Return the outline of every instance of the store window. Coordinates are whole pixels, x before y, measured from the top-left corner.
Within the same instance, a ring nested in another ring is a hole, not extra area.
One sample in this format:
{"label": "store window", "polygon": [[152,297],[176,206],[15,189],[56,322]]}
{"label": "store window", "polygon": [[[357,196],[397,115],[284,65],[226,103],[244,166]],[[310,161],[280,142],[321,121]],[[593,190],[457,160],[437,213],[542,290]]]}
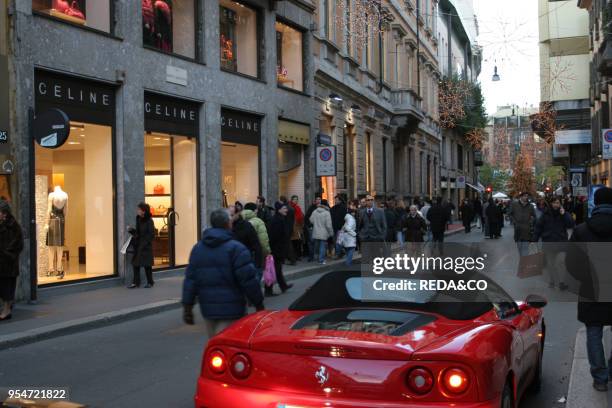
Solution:
{"label": "store window", "polygon": [[153,48],[165,52],[178,54],[190,58],[196,58],[196,39],[195,34],[196,28],[197,4],[197,0],[142,0],[142,10],[143,42],[144,46]]}
{"label": "store window", "polygon": [[258,15],[257,11],[241,3],[229,0],[220,0],[220,48],[221,68],[229,71],[236,72],[254,77],[258,77],[258,64],[259,60],[258,51],[259,40],[258,19]]}
{"label": "store window", "polygon": [[295,195],[303,202],[304,198],[304,152],[310,142],[310,130],[309,126],[284,120],[279,120],[278,125],[279,130],[278,134],[279,142],[277,154],[278,164],[279,188],[279,195],[283,195],[287,197],[291,197]]}
{"label": "store window", "polygon": [[278,85],[300,91],[303,91],[303,33],[283,23],[276,21],[276,28],[277,69],[277,79]]}
{"label": "store window", "polygon": [[32,0],[32,8],[34,12],[39,12],[64,21],[78,25],[88,27],[106,32],[111,32],[111,0]]}
{"label": "store window", "polygon": [[150,205],[155,229],[155,235],[153,243],[154,267],[161,268],[187,265],[190,251],[199,238],[198,207],[197,158],[198,105],[192,102],[146,93],[145,98],[145,127],[146,133],[144,138],[145,202]]}
{"label": "store window", "polygon": [[224,206],[233,205],[237,200],[244,204],[248,202],[255,202],[257,197],[260,193],[260,155],[259,151],[261,138],[261,117],[243,112],[227,109],[222,109],[221,128],[221,140],[222,192]]}
{"label": "store window", "polygon": [[34,153],[35,216],[37,229],[37,274],[39,284],[44,284],[92,278],[113,274],[115,270],[114,259],[114,202],[113,169],[114,160],[113,147],[114,89],[108,86],[40,71],[35,72],[35,102],[37,115],[52,109],[61,109],[70,119],[70,130],[68,138],[64,144],[56,148],[42,147],[35,142]]}

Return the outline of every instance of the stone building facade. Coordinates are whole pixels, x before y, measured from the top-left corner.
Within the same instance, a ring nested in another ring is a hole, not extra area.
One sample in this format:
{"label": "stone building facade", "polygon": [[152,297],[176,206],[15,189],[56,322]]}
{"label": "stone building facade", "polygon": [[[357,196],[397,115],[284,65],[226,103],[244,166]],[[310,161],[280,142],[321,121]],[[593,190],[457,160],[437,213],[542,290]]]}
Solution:
{"label": "stone building facade", "polygon": [[360,47],[347,40],[347,32],[338,21],[346,11],[338,1],[320,0],[315,15],[317,26],[314,36],[315,89],[313,111],[315,133],[337,147],[338,172],[336,177],[318,178],[320,192],[333,203],[335,195],[341,194],[350,199],[370,194],[383,198],[394,197],[408,199],[436,195],[439,182],[439,132],[437,124],[437,87],[439,78],[435,24],[436,1],[381,2],[385,20],[383,30],[368,32]]}
{"label": "stone building facade", "polygon": [[[443,77],[450,78],[456,76],[468,82],[476,82],[481,70],[482,50],[476,43],[477,29],[478,25],[471,0],[441,0],[437,14],[438,22],[438,34],[440,54],[440,70]],[[456,127],[452,129],[443,129],[441,137],[441,179],[440,183],[441,195],[458,209],[463,198],[473,196],[484,191],[478,186],[477,167],[473,148],[460,133]]]}
{"label": "stone building facade", "polygon": [[612,31],[609,24],[612,8],[612,3],[600,0],[580,0],[577,6],[588,11],[589,15],[590,69],[590,105],[592,140],[590,154],[587,162],[590,183],[612,186],[611,176],[612,172],[612,153],[609,148],[604,151],[604,140],[607,147],[611,144],[605,139],[605,130],[612,128],[610,120],[611,114],[611,105],[610,100],[612,87],[610,83],[612,76]]}
{"label": "stone building facade", "polygon": [[[126,228],[134,225],[137,204],[145,200],[153,209],[156,232],[154,247],[156,267],[171,269],[186,264],[186,252],[198,238],[210,212],[224,203],[254,201],[259,194],[273,201],[282,189],[305,192],[312,188],[304,175],[312,172],[308,158],[313,128],[310,107],[315,90],[311,27],[314,4],[306,0],[272,1],[268,0],[159,2],[104,0],[73,3],[68,11],[47,0],[9,0],[2,8],[6,11],[10,100],[10,153],[16,168],[8,179],[14,193],[11,200],[27,237],[17,293],[27,299],[38,285],[85,279],[130,277],[131,273],[120,250],[128,235]],[[35,144],[30,131],[33,119],[56,107],[69,115],[71,132],[67,142],[59,149],[49,149]],[[294,165],[281,169],[291,177],[280,178],[281,145],[291,145]],[[52,198],[58,188],[69,194],[67,209]],[[49,232],[60,233],[61,250],[54,252]],[[233,149],[244,158],[236,161]],[[49,218],[49,208],[58,213]]]}

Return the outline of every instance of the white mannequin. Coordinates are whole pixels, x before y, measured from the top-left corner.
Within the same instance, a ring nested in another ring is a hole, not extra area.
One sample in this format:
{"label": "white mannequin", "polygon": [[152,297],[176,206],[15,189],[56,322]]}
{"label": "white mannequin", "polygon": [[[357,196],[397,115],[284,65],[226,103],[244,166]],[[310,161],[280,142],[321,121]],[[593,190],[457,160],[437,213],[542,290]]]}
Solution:
{"label": "white mannequin", "polygon": [[[60,226],[59,224],[55,224],[52,229],[54,242],[50,242],[48,246],[49,262],[49,274],[55,271],[59,272],[57,277],[61,280],[64,276],[63,266],[62,262],[64,245],[56,245],[60,242],[65,243],[64,230],[64,226]],[[62,222],[65,222],[65,218],[67,214],[67,207],[68,195],[62,190],[61,186],[55,186],[53,191],[48,195],[47,223],[45,230],[49,233],[51,221],[58,222],[57,217],[53,215],[54,210],[60,210],[63,214],[63,218]]]}

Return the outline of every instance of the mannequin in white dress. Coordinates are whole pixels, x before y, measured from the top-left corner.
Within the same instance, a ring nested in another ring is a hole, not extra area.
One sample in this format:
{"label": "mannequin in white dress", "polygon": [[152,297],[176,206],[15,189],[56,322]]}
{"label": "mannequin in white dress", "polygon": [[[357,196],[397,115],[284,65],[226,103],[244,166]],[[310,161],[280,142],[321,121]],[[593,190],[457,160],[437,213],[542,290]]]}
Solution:
{"label": "mannequin in white dress", "polygon": [[60,186],[55,186],[54,190],[48,195],[48,216],[46,228],[47,234],[47,242],[49,258],[49,275],[56,271],[59,280],[64,278],[64,270],[62,262],[64,245],[65,245],[65,219],[67,211],[68,194],[64,192]]}

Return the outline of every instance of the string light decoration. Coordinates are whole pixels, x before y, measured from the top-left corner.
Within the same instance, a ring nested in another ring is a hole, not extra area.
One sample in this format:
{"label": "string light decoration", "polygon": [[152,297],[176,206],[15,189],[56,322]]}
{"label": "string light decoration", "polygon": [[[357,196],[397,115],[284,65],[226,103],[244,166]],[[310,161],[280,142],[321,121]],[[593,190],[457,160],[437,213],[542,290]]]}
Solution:
{"label": "string light decoration", "polygon": [[545,102],[540,104],[540,110],[538,113],[531,115],[531,126],[534,132],[544,139],[549,144],[553,144],[555,139],[555,135],[557,131],[562,129],[564,125],[557,125],[557,113],[551,102]]}
{"label": "string light decoration", "polygon": [[544,64],[544,72],[548,72],[548,78],[541,78],[544,85],[544,91],[549,95],[549,99],[558,94],[565,94],[569,93],[577,77],[574,71],[574,64],[566,59],[560,57],[556,57],[549,60],[549,62]]}
{"label": "string light decoration", "polygon": [[511,196],[515,196],[523,192],[529,192],[532,196],[535,195],[536,187],[535,189],[536,183],[532,163],[530,163],[530,158],[526,155],[522,154],[518,154],[514,163],[512,175],[509,182],[510,192]]}
{"label": "string light decoration", "polygon": [[494,161],[497,167],[506,170],[511,170],[511,149],[507,129],[504,127],[494,127],[494,140],[493,144],[494,154],[493,152]]}
{"label": "string light decoration", "polygon": [[458,121],[465,117],[465,103],[470,91],[468,84],[461,80],[449,79],[445,79],[439,82],[438,93],[439,119],[440,125],[442,128],[451,129],[456,127]]}
{"label": "string light decoration", "polygon": [[484,141],[486,136],[486,132],[481,128],[474,128],[467,132],[465,136],[466,140],[471,144],[474,149],[479,150],[483,148]]}
{"label": "string light decoration", "polygon": [[371,38],[375,38],[380,34],[384,33],[393,17],[381,7],[381,0],[339,0],[335,23],[347,37],[349,44],[353,44],[360,51],[368,43]]}

